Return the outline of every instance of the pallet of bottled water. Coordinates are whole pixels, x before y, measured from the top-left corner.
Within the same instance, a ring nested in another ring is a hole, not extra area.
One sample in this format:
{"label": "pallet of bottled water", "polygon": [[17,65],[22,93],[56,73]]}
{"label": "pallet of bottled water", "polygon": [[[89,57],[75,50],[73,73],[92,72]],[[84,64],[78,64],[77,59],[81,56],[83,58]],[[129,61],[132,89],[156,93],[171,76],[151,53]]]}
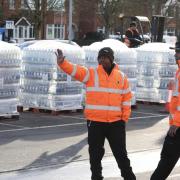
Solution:
{"label": "pallet of bottled water", "polygon": [[41,94],[37,96],[37,94],[23,93],[23,97],[22,95],[21,101],[24,107],[35,108],[49,110],[57,111],[62,110],[71,110],[82,109],[82,104],[83,98],[82,94],[68,95],[51,95]]}
{"label": "pallet of bottled water", "polygon": [[166,64],[164,65],[170,64],[174,65],[175,63],[174,54],[174,50],[169,49],[172,45],[164,43],[160,43],[157,42],[153,43],[148,43],[143,45],[138,48],[136,48],[137,53],[137,58],[138,62],[151,63],[151,64],[155,63],[162,64],[160,65]]}
{"label": "pallet of bottled water", "polygon": [[57,58],[55,52],[57,52],[57,49],[62,49],[64,57],[72,63],[84,65],[84,51],[78,45],[74,44],[69,44],[66,42],[61,42],[54,40],[41,40],[43,41],[38,41],[31,45],[23,49],[22,78],[21,82],[22,84],[21,102],[24,107],[31,108],[45,109],[57,111],[59,110],[63,110],[82,109],[82,92],[83,86],[80,82],[76,81],[59,69],[57,65]]}
{"label": "pallet of bottled water", "polygon": [[100,42],[96,42],[94,43],[89,46],[84,46],[83,48],[85,52],[85,63],[87,67],[95,67],[99,64],[98,63],[97,59],[99,50],[104,47],[109,47],[113,49],[114,53],[114,60],[117,65],[118,63],[119,68],[128,78],[133,94],[133,96],[131,104],[134,105],[136,104],[136,97],[137,71],[137,58],[136,51],[133,49],[128,48],[125,44],[117,40],[113,39],[107,39]]}
{"label": "pallet of bottled water", "polygon": [[170,45],[165,43],[151,43],[143,45],[142,46],[136,49],[137,53],[137,63],[138,67],[137,80],[137,99],[142,101],[157,102],[162,103],[167,101],[168,95],[168,85],[170,81],[174,79],[174,76],[177,69],[177,65],[175,64],[174,51],[168,48],[172,45]]}
{"label": "pallet of bottled water", "polygon": [[5,117],[9,116],[18,115],[17,108],[19,104],[19,97],[18,99],[19,94],[21,65],[21,53],[20,48],[17,47],[11,44],[1,41],[0,42],[0,116],[4,116]]}

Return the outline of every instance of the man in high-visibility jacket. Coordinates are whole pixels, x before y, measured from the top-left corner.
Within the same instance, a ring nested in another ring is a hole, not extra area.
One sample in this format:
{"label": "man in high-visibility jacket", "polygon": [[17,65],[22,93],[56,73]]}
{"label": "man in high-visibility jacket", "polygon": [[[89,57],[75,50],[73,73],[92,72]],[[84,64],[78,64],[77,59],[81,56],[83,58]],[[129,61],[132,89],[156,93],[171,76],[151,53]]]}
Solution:
{"label": "man in high-visibility jacket", "polygon": [[125,37],[124,41],[127,46],[131,48],[137,47],[138,46],[142,44],[143,42],[141,37],[140,36],[139,32],[137,28],[136,22],[131,22],[129,27],[126,31],[125,33]]}
{"label": "man in high-visibility jacket", "polygon": [[56,54],[57,56],[57,62],[59,66],[62,70],[76,79],[82,82],[86,85],[86,97],[85,112],[85,116],[87,120],[88,136],[89,151],[90,159],[90,166],[92,174],[91,179],[94,180],[103,180],[102,172],[102,168],[101,161],[103,157],[105,152],[104,147],[105,138],[107,138],[118,165],[121,171],[121,176],[126,180],[135,180],[136,178],[134,174],[130,165],[130,161],[128,158],[126,148],[125,124],[128,120],[131,112],[131,99],[132,95],[129,86],[128,80],[126,76],[120,71],[118,67],[114,62],[114,53],[112,49],[108,47],[104,47],[99,51],[98,56],[98,61],[99,65],[95,68],[88,68],[74,64],[70,63],[69,61],[64,59],[62,51],[58,49]]}
{"label": "man in high-visibility jacket", "polygon": [[171,100],[169,109],[170,111],[169,121],[170,127],[167,134],[165,138],[164,144],[161,153],[161,158],[159,162],[158,166],[154,172],[151,177],[151,180],[165,180],[169,175],[176,164],[180,156],[180,42],[177,42],[175,48],[171,48],[171,49],[175,49],[176,54],[175,52],[176,64],[178,65],[178,69],[176,73],[175,80],[175,88],[174,88]]}

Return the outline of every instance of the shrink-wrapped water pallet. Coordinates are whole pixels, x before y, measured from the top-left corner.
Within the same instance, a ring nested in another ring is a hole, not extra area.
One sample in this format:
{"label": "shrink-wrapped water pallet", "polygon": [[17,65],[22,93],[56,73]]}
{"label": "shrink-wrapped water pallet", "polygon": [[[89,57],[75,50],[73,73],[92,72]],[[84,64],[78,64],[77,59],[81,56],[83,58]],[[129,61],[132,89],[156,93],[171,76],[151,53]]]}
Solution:
{"label": "shrink-wrapped water pallet", "polygon": [[0,116],[6,117],[9,116],[18,116],[19,114],[17,111],[17,107],[19,104],[19,98],[18,98],[20,86],[20,79],[21,59],[21,49],[11,44],[1,41],[0,42]]}
{"label": "shrink-wrapped water pallet", "polygon": [[84,54],[82,49],[78,45],[74,45],[51,40],[44,40],[33,43],[34,44],[24,48],[23,51],[22,77],[22,87],[21,102],[24,107],[28,108],[32,108],[45,109],[57,111],[61,110],[65,110],[82,109],[82,90],[83,86],[81,82],[76,81],[59,69],[57,65],[57,58],[55,54],[58,48],[62,50],[65,57],[73,63],[84,65]]}
{"label": "shrink-wrapped water pallet", "polygon": [[128,78],[133,95],[132,101],[131,104],[134,105],[136,104],[136,90],[137,78],[136,80],[137,72],[137,64],[136,51],[133,49],[128,48],[125,44],[117,40],[111,39],[107,39],[100,42],[96,42],[92,44],[89,46],[84,46],[83,48],[85,52],[85,63],[87,67],[96,67],[98,64],[97,59],[99,50],[104,47],[109,47],[113,49],[114,53],[114,60],[117,65],[118,63],[119,68]]}
{"label": "shrink-wrapped water pallet", "polygon": [[165,43],[151,43],[143,45],[142,46],[136,49],[137,53],[138,74],[137,79],[137,100],[162,103],[166,102],[168,97],[168,84],[172,79],[173,81],[174,77],[177,67],[175,64],[174,51],[168,48],[172,45],[170,45]]}

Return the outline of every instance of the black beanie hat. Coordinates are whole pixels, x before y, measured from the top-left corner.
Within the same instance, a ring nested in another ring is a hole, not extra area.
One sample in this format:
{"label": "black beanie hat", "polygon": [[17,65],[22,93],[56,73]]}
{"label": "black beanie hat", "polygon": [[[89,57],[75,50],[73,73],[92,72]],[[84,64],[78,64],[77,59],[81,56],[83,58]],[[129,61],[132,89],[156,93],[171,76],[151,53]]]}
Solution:
{"label": "black beanie hat", "polygon": [[113,50],[109,47],[105,47],[101,49],[100,48],[98,55],[98,59],[103,56],[108,57],[113,63],[114,59],[114,54]]}
{"label": "black beanie hat", "polygon": [[130,23],[130,27],[136,27],[137,25],[135,21],[134,21]]}

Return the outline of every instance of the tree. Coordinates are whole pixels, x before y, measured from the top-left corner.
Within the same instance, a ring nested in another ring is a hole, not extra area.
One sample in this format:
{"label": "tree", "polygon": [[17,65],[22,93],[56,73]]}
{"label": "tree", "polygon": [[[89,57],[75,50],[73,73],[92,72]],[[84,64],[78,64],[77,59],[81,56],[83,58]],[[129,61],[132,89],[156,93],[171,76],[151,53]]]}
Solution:
{"label": "tree", "polygon": [[0,5],[0,22],[2,22],[3,18],[3,7],[2,9],[3,5],[3,0]]}
{"label": "tree", "polygon": [[117,21],[117,19],[120,13],[123,12],[124,6],[124,0],[100,0],[98,1],[99,5],[99,9],[100,15],[102,18],[104,22],[105,28],[105,35],[108,36],[114,29],[115,25]]}
{"label": "tree", "polygon": [[45,37],[45,27],[46,17],[48,12],[53,11],[62,10],[64,7],[64,0],[24,0],[24,4],[27,8],[28,10],[24,11],[24,14],[26,14],[26,16],[30,18],[31,22],[35,23],[34,24],[34,28],[35,38],[38,39],[44,39]]}
{"label": "tree", "polygon": [[107,35],[114,30],[113,29],[117,26],[118,18],[119,15],[122,14],[125,16],[147,16],[150,20],[152,16],[153,15],[160,15],[162,14],[162,10],[165,4],[166,4],[168,0],[145,0],[147,1],[141,0],[135,0],[131,1],[127,0],[99,0],[98,2],[99,4],[99,8],[100,14],[104,22],[105,27],[106,31],[106,35]]}
{"label": "tree", "polygon": [[0,21],[2,21],[3,15],[3,10],[1,6],[0,7]]}
{"label": "tree", "polygon": [[[169,0],[134,0],[133,1],[127,0],[98,0],[94,1],[82,0],[73,0],[74,4],[73,9],[74,10],[73,15],[73,22],[77,23],[77,24],[79,28],[79,32],[81,31],[80,26],[82,29],[82,23],[80,22],[88,22],[86,28],[90,24],[86,18],[87,18],[85,13],[91,14],[91,19],[95,18],[100,17],[98,22],[105,26],[105,33],[107,38],[110,33],[118,32],[116,31],[120,29],[120,22],[119,15],[122,14],[125,16],[147,16],[150,20],[153,14],[154,15],[163,15],[163,10],[165,5]],[[66,1],[66,7],[68,7],[68,1]],[[89,3],[94,4],[94,6],[90,5]],[[96,13],[96,17],[94,17],[95,11]],[[90,12],[89,9],[93,9]],[[175,0],[171,0],[169,1],[173,1]],[[82,16],[83,13],[83,18]]]}
{"label": "tree", "polygon": [[163,9],[164,10],[163,13],[164,17],[165,16],[170,18],[167,18],[167,23],[171,23],[174,26],[176,26],[176,33],[175,31],[176,36],[180,36],[180,23],[179,21],[180,15],[179,16],[180,11],[180,0],[170,0],[166,2]]}
{"label": "tree", "polygon": [[179,16],[180,10],[180,0],[176,0],[173,4],[173,1],[171,4],[174,8],[173,7],[174,11],[174,16],[176,24],[176,36],[178,36],[179,41],[180,39],[179,40],[180,36],[180,21],[179,23],[180,14]]}

